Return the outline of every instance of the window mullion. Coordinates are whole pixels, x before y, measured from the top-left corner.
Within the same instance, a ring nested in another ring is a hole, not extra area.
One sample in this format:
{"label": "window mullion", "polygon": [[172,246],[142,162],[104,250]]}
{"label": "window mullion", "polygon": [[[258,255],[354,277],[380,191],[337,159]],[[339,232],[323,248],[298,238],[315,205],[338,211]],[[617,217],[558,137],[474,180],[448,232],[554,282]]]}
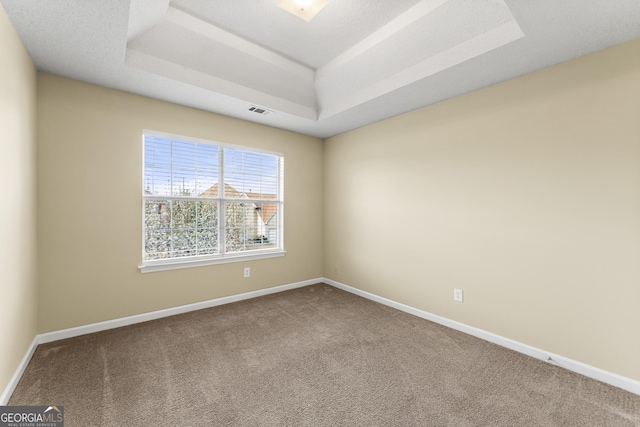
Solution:
{"label": "window mullion", "polygon": [[195,226],[193,230],[194,235],[195,239],[194,241],[195,247],[195,254],[199,256],[200,252],[199,245],[200,247],[198,228],[199,230],[199,207],[198,180],[198,171],[199,161],[198,152],[199,144],[195,144],[194,151],[195,155],[194,180],[194,192],[193,196],[195,196],[197,200],[194,200],[195,212]]}

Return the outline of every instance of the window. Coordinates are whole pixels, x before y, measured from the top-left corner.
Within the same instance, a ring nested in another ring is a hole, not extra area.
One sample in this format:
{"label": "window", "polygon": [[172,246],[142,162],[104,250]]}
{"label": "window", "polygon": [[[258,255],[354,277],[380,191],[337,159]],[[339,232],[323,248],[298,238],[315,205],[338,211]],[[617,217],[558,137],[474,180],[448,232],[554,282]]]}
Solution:
{"label": "window", "polygon": [[283,206],[282,189],[284,160],[281,155],[222,144],[149,132],[144,133],[143,223],[143,264],[139,269],[144,272],[284,255],[283,244]]}

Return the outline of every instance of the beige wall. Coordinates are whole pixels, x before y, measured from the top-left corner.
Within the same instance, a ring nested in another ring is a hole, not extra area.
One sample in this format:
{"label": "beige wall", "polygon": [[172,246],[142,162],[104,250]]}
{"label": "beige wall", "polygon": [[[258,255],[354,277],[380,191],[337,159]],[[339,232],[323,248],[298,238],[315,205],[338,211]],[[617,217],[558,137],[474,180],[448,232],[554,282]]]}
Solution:
{"label": "beige wall", "polygon": [[[640,381],[640,95],[640,40],[631,42],[329,139],[325,145],[325,230],[324,267],[325,277]],[[453,288],[464,289],[465,303],[453,302]]]}
{"label": "beige wall", "polygon": [[0,210],[0,287],[1,297],[0,320],[0,392],[4,389],[27,350],[35,335],[37,318],[36,277],[35,220],[35,104],[36,75],[34,65],[0,3],[0,181],[2,185],[2,206]]}
{"label": "beige wall", "polygon": [[[318,139],[58,77],[39,72],[38,77],[38,210],[39,244],[39,333],[61,329],[318,277],[322,276],[322,142]],[[142,274],[136,269],[141,263],[142,131],[146,129],[260,148],[280,152],[285,156],[285,256],[280,258]],[[251,278],[243,278],[243,267],[251,267]]]}

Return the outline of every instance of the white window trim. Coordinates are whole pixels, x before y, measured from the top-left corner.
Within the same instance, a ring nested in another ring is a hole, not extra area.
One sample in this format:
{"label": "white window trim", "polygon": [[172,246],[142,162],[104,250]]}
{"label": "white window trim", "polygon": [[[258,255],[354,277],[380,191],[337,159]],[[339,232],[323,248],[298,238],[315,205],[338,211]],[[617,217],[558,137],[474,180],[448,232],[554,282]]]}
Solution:
{"label": "white window trim", "polygon": [[143,273],[198,267],[212,265],[230,263],[244,261],[248,261],[272,258],[285,256],[287,251],[281,250],[273,250],[271,251],[263,250],[258,253],[251,254],[243,253],[239,254],[235,253],[222,256],[217,256],[217,258],[200,257],[193,257],[185,259],[176,259],[166,260],[148,261],[138,267],[139,271]]}
{"label": "white window trim", "polygon": [[[145,197],[142,195],[142,238],[143,258],[142,263],[138,268],[141,273],[146,273],[229,263],[281,257],[286,255],[284,243],[284,181],[281,168],[278,169],[279,201],[274,201],[280,204],[281,208],[278,217],[278,238],[281,243],[279,248],[254,250],[238,253],[229,253],[157,260],[144,260],[144,247],[145,243],[144,222],[145,224],[144,211]],[[284,162],[284,154],[256,148],[201,139],[180,135],[167,133],[144,129],[142,136],[142,157],[143,161],[142,176],[142,182],[144,182],[144,136],[152,136],[213,145],[223,148],[227,147],[242,150],[279,156]],[[219,235],[224,239],[225,232],[224,221],[224,209],[218,223],[221,231]],[[215,199],[223,203],[227,200],[223,197]],[[225,172],[221,163],[220,168],[221,175]],[[237,201],[247,201],[242,198]],[[268,199],[263,202],[270,202]]]}

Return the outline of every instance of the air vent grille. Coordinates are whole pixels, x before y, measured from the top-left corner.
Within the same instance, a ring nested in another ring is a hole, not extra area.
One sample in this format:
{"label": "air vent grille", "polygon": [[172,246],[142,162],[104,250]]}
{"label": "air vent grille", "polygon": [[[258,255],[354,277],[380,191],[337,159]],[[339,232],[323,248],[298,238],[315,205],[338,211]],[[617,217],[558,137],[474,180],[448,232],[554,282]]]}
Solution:
{"label": "air vent grille", "polygon": [[267,115],[273,111],[260,107],[255,106],[251,106],[249,109],[250,112],[253,112],[262,115]]}

